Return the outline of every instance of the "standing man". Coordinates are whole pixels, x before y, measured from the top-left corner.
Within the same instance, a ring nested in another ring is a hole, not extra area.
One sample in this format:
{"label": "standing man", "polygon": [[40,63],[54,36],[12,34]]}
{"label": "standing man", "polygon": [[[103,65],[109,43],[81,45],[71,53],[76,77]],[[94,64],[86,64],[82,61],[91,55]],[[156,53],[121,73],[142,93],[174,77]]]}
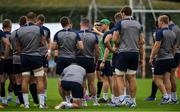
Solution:
{"label": "standing man", "polygon": [[152,64],[152,62],[156,54],[158,54],[157,55],[154,67],[154,79],[157,86],[160,90],[163,95],[163,97],[161,103],[162,104],[166,104],[170,103],[171,99],[171,94],[170,96],[171,90],[170,74],[171,72],[175,66],[174,58],[173,54],[175,50],[175,44],[176,36],[174,32],[170,30],[168,24],[169,26],[169,20],[168,16],[164,15],[158,17],[158,25],[160,29],[156,34],[156,40],[151,52],[149,63]]}
{"label": "standing man", "polygon": [[[77,52],[77,60],[79,65],[86,69],[87,76],[86,77],[88,81],[88,83],[90,90],[92,99],[94,102],[93,106],[94,105],[99,105],[97,101],[96,91],[95,84],[95,64],[98,60],[99,56],[99,49],[98,42],[98,38],[95,33],[94,33],[89,30],[90,26],[89,21],[88,19],[83,19],[80,24],[80,30],[79,34],[80,38],[83,42],[84,48],[83,50],[79,50],[79,52]],[[85,84],[84,86],[86,86]]]}
{"label": "standing man", "polygon": [[115,29],[114,27],[113,39],[116,45],[116,46],[120,46],[117,48],[118,55],[117,53],[115,68],[115,74],[117,75],[117,79],[119,91],[119,97],[117,96],[115,96],[116,103],[119,105],[123,105],[125,103],[124,88],[125,88],[124,75],[126,75],[129,84],[130,94],[130,98],[127,103],[129,107],[135,107],[136,105],[136,98],[135,100],[136,94],[136,88],[137,90],[136,81],[136,73],[139,61],[139,54],[140,56],[140,63],[142,63],[143,53],[144,38],[143,38],[141,30],[141,25],[135,20],[131,17],[132,13],[132,11],[130,7],[126,7],[122,8],[120,12],[121,12],[122,20],[116,24]]}
{"label": "standing man", "polygon": [[28,90],[28,86],[30,79],[31,71],[33,71],[35,78],[36,76],[37,83],[37,87],[38,95],[40,102],[39,108],[47,108],[45,107],[44,84],[44,78],[43,80],[44,73],[42,59],[39,51],[39,47],[41,46],[45,46],[46,44],[46,38],[45,40],[43,29],[36,25],[35,26],[36,18],[36,14],[32,13],[34,12],[29,12],[27,15],[27,25],[24,26],[19,28],[17,31],[16,36],[17,40],[16,47],[21,54],[21,60],[22,78],[22,89],[24,102],[25,108],[29,108]]}
{"label": "standing man", "polygon": [[42,24],[46,23],[45,22],[45,16],[42,14],[41,14],[37,16],[37,25],[42,28],[44,32],[44,36],[46,37],[46,41],[48,45],[49,46],[40,47],[40,50],[39,48],[42,57],[44,70],[45,71],[44,78],[45,91],[45,95],[47,98],[47,79],[48,65],[48,61],[50,58],[50,43],[51,45],[50,41],[51,43],[50,36],[50,32],[49,28],[48,28]]}
{"label": "standing man", "polygon": [[[16,94],[14,94],[18,96],[18,97],[16,101],[17,105],[19,103],[21,108],[22,106],[23,108],[24,104],[22,92],[22,79],[21,64],[20,55],[17,51],[16,46],[16,34],[18,29],[17,29],[13,31],[11,35],[11,39],[10,37],[11,41],[13,50],[13,73],[15,76],[15,83],[14,90]],[[27,22],[27,17],[25,16],[21,16],[19,22],[20,27],[26,24]]]}
{"label": "standing man", "polygon": [[[59,50],[59,54],[57,59],[56,61],[57,65],[56,69],[56,73],[61,76],[61,74],[66,67],[70,65],[70,64],[75,62],[76,58],[76,52],[78,48],[81,49],[83,49],[83,44],[81,40],[80,39],[79,34],[75,32],[71,29],[72,27],[71,21],[67,16],[66,18],[65,16],[60,19],[61,26],[62,24],[63,29],[57,32],[54,37],[54,45],[56,47],[52,49]],[[64,95],[61,90],[59,87],[59,91],[59,92],[64,100],[65,99]],[[61,85],[61,80],[59,80],[59,82],[58,87],[62,86]]]}

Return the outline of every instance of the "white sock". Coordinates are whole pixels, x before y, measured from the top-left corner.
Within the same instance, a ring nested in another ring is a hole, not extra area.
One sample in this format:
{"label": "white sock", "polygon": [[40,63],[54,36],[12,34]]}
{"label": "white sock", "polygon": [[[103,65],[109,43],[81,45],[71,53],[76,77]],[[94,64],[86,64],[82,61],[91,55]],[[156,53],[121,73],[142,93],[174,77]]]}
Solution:
{"label": "white sock", "polygon": [[103,93],[103,97],[106,101],[108,98],[108,93]]}
{"label": "white sock", "polygon": [[171,93],[168,93],[168,96],[171,100]]}
{"label": "white sock", "polygon": [[92,96],[92,98],[93,102],[97,104],[98,102],[97,100],[97,96]]}
{"label": "white sock", "polygon": [[124,89],[124,95],[128,94],[126,92],[126,86]]}
{"label": "white sock", "polygon": [[44,94],[38,94],[39,100],[40,105],[45,105],[45,98]]}
{"label": "white sock", "polygon": [[171,92],[171,97],[174,101],[178,99],[177,96],[176,92]]}
{"label": "white sock", "polygon": [[8,95],[7,99],[8,98],[12,98],[13,92],[9,92]]}
{"label": "white sock", "polygon": [[19,104],[20,102],[18,97],[16,97],[16,103]]}
{"label": "white sock", "polygon": [[120,95],[119,98],[120,101],[123,101],[124,99],[124,95]]}
{"label": "white sock", "polygon": [[29,105],[28,93],[23,93],[23,97],[24,103],[25,105]]}
{"label": "white sock", "polygon": [[71,96],[65,96],[66,101],[67,103],[71,103],[70,100],[71,100]]}
{"label": "white sock", "polygon": [[168,94],[166,93],[162,95],[164,96],[163,97],[167,99],[169,98]]}
{"label": "white sock", "polygon": [[112,93],[111,95],[111,101],[114,102],[114,97],[115,97]]}
{"label": "white sock", "polygon": [[0,97],[2,98],[2,102],[3,104],[7,104],[7,100],[6,97]]}

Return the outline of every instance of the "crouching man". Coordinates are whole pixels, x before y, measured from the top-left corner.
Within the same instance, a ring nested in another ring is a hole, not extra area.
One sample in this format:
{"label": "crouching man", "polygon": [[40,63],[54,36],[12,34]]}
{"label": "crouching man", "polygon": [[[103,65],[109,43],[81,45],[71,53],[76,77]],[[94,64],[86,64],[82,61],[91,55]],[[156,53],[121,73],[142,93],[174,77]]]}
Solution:
{"label": "crouching man", "polygon": [[[83,91],[83,87],[82,86],[86,73],[85,69],[84,68],[80,66],[75,63],[73,63],[64,69],[62,74],[63,76],[61,82],[61,90],[64,91],[65,94],[66,102],[61,102],[59,105],[55,106],[55,109],[59,109],[72,108],[78,108],[82,106]],[[72,94],[72,99],[74,100],[70,101],[71,97]]]}

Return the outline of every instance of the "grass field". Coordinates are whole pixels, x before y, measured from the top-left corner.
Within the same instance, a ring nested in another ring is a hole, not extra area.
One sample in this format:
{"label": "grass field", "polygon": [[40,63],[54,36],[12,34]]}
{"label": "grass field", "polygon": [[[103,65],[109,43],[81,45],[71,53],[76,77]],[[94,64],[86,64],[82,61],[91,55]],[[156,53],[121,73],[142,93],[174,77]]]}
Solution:
{"label": "grass field", "polygon": [[[144,97],[145,99],[148,95],[149,96],[151,89],[151,79],[147,79],[141,80],[143,79],[138,79],[138,83],[137,100],[137,106],[136,108],[120,107],[111,107],[104,105],[102,105],[98,107],[93,107],[91,103],[92,102],[88,102],[89,107],[79,109],[61,110],[57,110],[60,111],[78,111],[85,112],[90,111],[99,112],[97,111],[105,112],[110,111],[108,112],[121,111],[141,111],[145,112],[146,111],[159,111],[163,112],[168,111],[176,111],[180,112],[180,104],[174,105],[158,105],[160,101],[161,95],[159,91],[158,90],[157,96],[157,100],[152,102],[150,102],[144,101]],[[33,107],[31,106],[29,110],[18,107],[16,107],[14,102],[11,102],[7,108],[0,110],[1,111],[37,111],[35,112],[42,111],[55,111],[54,108],[54,106],[58,104],[61,100],[62,101],[58,93],[57,86],[57,78],[49,78],[48,83],[48,97],[47,101],[48,109],[42,110],[38,109],[37,107]],[[178,78],[177,80],[177,87],[179,87],[180,85],[180,81]],[[180,88],[178,88],[178,96],[180,99]]]}

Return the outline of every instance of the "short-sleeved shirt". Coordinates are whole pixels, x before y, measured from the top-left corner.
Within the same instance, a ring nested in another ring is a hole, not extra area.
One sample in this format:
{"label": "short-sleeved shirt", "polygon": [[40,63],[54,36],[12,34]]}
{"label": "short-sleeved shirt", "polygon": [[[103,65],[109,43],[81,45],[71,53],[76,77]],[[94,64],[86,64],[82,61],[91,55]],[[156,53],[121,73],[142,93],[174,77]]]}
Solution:
{"label": "short-sleeved shirt", "polygon": [[86,72],[84,68],[80,66],[75,64],[72,64],[70,65],[64,69],[62,74],[63,76],[62,80],[65,81],[69,81],[76,82],[82,85],[84,78],[86,74]]}
{"label": "short-sleeved shirt", "polygon": [[17,38],[15,38],[16,36],[17,29],[15,30],[11,33],[11,37],[10,38],[13,50],[13,64],[21,64],[20,57],[19,53],[18,55],[16,49],[16,44]]}
{"label": "short-sleeved shirt", "polygon": [[77,53],[77,57],[80,57],[93,58],[95,57],[95,45],[98,44],[98,38],[95,33],[92,32],[88,30],[81,30],[79,33],[80,38],[83,42],[84,48],[83,50],[79,50]]}
{"label": "short-sleeved shirt", "polygon": [[59,31],[55,34],[54,38],[54,42],[56,42],[58,46],[59,53],[59,57],[71,58],[75,58],[76,57],[77,47],[76,48],[77,41],[81,41],[80,40],[79,34],[71,29],[63,29]]}
{"label": "short-sleeved shirt", "polygon": [[175,44],[176,40],[176,36],[174,32],[168,28],[163,28],[159,30],[156,34],[156,41],[160,41],[161,43],[159,51],[158,51],[156,59],[158,60],[167,59],[172,59],[174,57],[173,54],[173,47]]}
{"label": "short-sleeved shirt", "polygon": [[[42,28],[44,32],[44,36],[46,39],[47,40],[51,39],[50,38],[50,32],[49,28],[48,28],[45,26],[41,26],[41,28]],[[40,47],[39,52],[40,50],[40,54],[43,56],[47,54],[46,53],[48,52],[48,46],[42,46],[44,47]]]}
{"label": "short-sleeved shirt", "polygon": [[120,41],[119,39],[120,44],[119,45],[118,52],[139,52],[139,48],[138,43],[140,36],[140,34],[142,30],[142,28],[138,21],[137,21],[132,18],[128,18],[124,19],[118,22],[113,29],[115,31],[119,31],[120,35]]}
{"label": "short-sleeved shirt", "polygon": [[176,35],[176,46],[177,44],[176,52],[179,53],[180,53],[180,30],[179,26],[178,26],[174,24],[170,24],[169,26],[169,30],[170,28]]}
{"label": "short-sleeved shirt", "polygon": [[1,57],[4,53],[4,44],[2,39],[5,38],[5,35],[3,31],[1,29],[0,31],[0,55]]}
{"label": "short-sleeved shirt", "polygon": [[28,24],[21,27],[17,30],[16,37],[20,44],[22,51],[21,49],[21,54],[30,55],[37,56],[41,56],[40,53],[39,49],[41,46],[41,40],[44,35],[43,29],[38,26],[31,23]]}

